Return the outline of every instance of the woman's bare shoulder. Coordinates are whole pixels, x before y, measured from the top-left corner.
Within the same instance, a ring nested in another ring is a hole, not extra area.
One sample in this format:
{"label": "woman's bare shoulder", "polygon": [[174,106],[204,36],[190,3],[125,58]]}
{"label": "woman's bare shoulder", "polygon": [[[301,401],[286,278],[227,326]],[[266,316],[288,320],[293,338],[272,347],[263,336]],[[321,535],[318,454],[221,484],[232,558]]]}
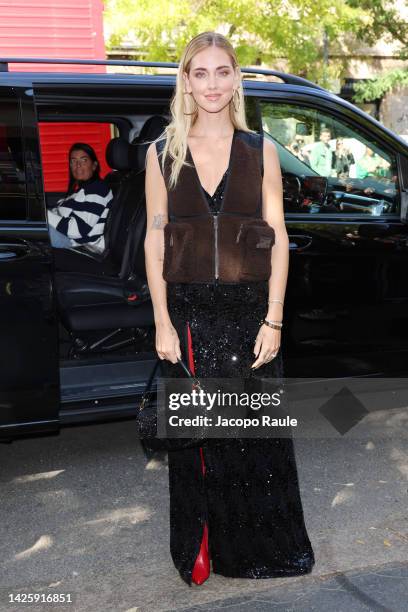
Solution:
{"label": "woman's bare shoulder", "polygon": [[148,146],[146,154],[146,158],[151,161],[155,158],[158,159],[158,155],[157,151],[156,142],[153,142],[148,145]]}
{"label": "woman's bare shoulder", "polygon": [[270,161],[274,161],[279,160],[278,151],[276,146],[274,142],[268,138],[263,138],[263,151],[264,159],[267,163],[268,159]]}
{"label": "woman's bare shoulder", "polygon": [[277,152],[277,148],[275,144],[271,139],[263,137],[263,142],[264,152],[266,151],[272,153],[273,153]]}

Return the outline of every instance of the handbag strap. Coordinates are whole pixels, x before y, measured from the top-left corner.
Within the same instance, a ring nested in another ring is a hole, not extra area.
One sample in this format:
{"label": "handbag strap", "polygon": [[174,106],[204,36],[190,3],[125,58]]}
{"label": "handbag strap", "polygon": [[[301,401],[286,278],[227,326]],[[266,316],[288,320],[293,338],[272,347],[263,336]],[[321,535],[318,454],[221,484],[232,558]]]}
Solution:
{"label": "handbag strap", "polygon": [[[148,398],[148,394],[150,393],[154,377],[158,368],[161,363],[161,359],[158,358],[151,372],[147,383],[144,391],[142,397],[140,404],[139,411],[143,410],[147,402]],[[179,359],[177,361],[182,367],[192,381],[199,389],[203,388],[201,383],[199,379],[193,374],[183,360]]]}
{"label": "handbag strap", "polygon": [[202,383],[200,381],[191,371],[190,369],[185,363],[182,359],[177,359],[178,362],[191,380],[192,380],[194,386],[196,386],[200,389],[203,389]]}
{"label": "handbag strap", "polygon": [[161,362],[162,361],[158,358],[152,370],[147,383],[144,391],[142,397],[139,407],[139,411],[143,410],[147,402],[148,396],[151,390],[152,385],[154,377],[159,366]]}

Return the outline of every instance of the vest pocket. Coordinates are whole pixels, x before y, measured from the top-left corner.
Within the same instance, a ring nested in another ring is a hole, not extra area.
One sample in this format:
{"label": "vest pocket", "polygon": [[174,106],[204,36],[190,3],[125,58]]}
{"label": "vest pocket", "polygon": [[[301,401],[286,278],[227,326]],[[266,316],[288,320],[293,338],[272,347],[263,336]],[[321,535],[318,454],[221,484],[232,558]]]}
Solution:
{"label": "vest pocket", "polygon": [[193,238],[194,234],[193,227],[190,223],[180,222],[168,222],[164,228],[164,251],[163,274],[163,279],[169,282],[188,282],[192,280],[194,275],[194,259]]}
{"label": "vest pocket", "polygon": [[271,274],[271,255],[272,247],[275,242],[275,231],[266,221],[262,220],[243,222],[240,227],[237,238],[237,242],[241,242],[241,280],[268,280]]}

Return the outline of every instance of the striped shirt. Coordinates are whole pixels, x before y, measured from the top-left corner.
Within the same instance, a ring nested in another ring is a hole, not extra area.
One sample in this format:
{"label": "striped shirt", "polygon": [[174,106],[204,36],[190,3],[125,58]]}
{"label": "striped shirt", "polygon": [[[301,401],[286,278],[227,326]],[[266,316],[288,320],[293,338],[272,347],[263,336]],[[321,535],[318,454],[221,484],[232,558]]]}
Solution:
{"label": "striped shirt", "polygon": [[56,207],[48,210],[48,221],[54,228],[71,239],[72,246],[85,244],[88,249],[100,253],[104,251],[105,247],[104,233],[106,221],[109,213],[113,198],[112,192],[105,181],[99,178],[82,182],[79,189],[67,197],[58,201]]}

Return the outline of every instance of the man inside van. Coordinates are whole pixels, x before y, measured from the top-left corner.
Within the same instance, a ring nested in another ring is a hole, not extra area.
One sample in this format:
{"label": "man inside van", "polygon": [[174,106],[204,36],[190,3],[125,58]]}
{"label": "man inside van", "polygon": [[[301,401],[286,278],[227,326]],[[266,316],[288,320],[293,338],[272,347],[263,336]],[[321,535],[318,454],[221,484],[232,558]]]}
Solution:
{"label": "man inside van", "polygon": [[114,196],[107,183],[100,176],[100,165],[94,149],[90,145],[83,143],[76,143],[70,147],[69,156],[69,182],[66,196],[57,202],[57,207],[47,210],[51,243],[55,248],[69,248],[75,246],[83,245],[90,250],[99,253],[103,252],[105,248],[104,231],[111,204]]}

